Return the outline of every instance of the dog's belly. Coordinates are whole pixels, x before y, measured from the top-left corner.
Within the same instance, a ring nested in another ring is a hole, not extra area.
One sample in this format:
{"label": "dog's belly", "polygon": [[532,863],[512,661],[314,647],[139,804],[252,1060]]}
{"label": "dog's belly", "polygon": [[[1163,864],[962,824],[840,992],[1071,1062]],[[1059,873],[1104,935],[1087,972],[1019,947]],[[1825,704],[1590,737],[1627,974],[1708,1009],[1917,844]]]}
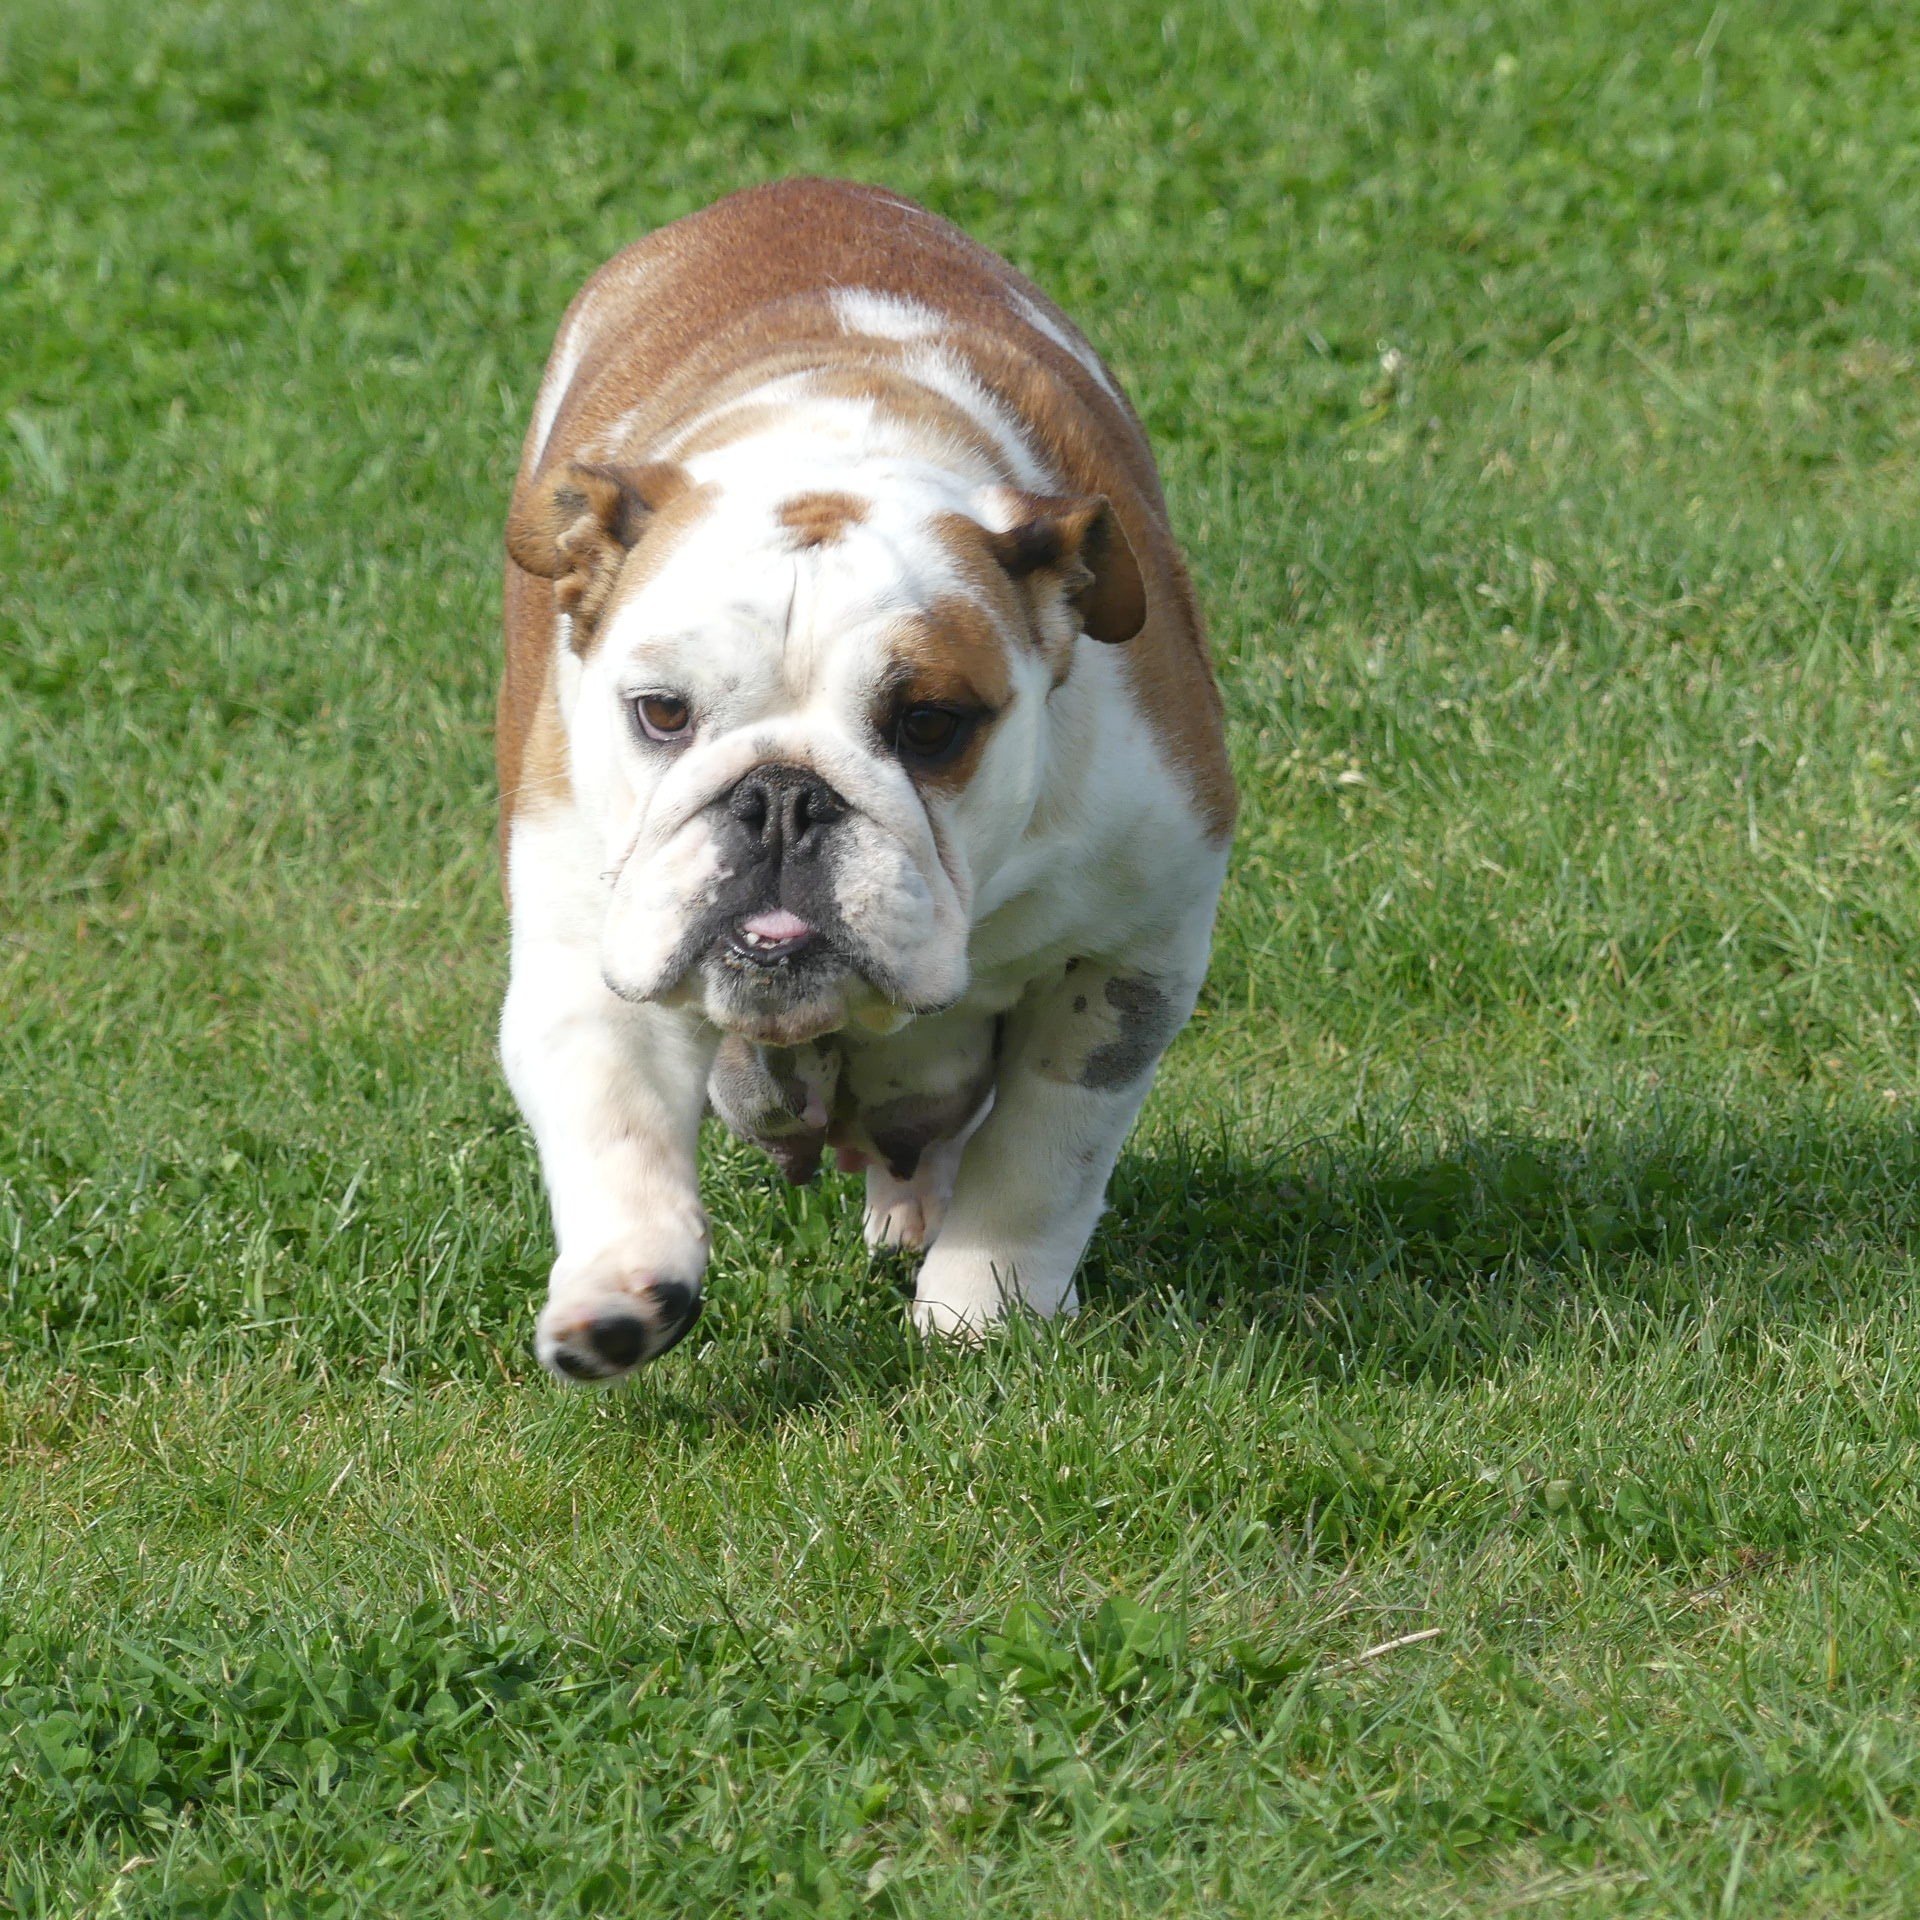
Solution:
{"label": "dog's belly", "polygon": [[721,1043],[708,1081],[709,1103],[732,1132],[766,1151],[790,1181],[803,1183],[813,1178],[830,1146],[844,1171],[878,1164],[899,1180],[911,1180],[928,1148],[959,1135],[980,1111],[992,1090],[1001,1021],[995,1016],[955,1012],[916,1021],[896,1035],[870,1041],[841,1033],[793,1047],[761,1046],[731,1034]]}

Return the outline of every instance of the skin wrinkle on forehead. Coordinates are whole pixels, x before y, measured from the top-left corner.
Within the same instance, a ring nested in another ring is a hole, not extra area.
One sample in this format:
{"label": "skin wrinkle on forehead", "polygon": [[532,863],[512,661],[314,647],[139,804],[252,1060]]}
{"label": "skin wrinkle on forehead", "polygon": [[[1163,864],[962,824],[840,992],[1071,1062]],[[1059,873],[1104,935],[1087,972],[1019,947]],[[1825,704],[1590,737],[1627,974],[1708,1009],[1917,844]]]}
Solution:
{"label": "skin wrinkle on forehead", "polygon": [[792,583],[780,638],[780,678],[788,699],[797,710],[809,706],[820,694],[824,669],[831,657],[831,633],[821,631],[826,595],[821,576],[828,559],[820,547],[810,546],[797,551],[792,557]]}
{"label": "skin wrinkle on forehead", "polygon": [[[959,603],[964,582],[946,545],[934,532],[941,508],[935,503],[931,512],[907,522],[879,517],[848,521],[833,542],[806,543],[790,555],[789,594],[778,632],[782,680],[789,698],[804,705],[832,689],[836,707],[846,704],[846,691],[833,670],[843,659],[870,663],[884,675],[888,658],[898,658],[896,636],[903,624],[923,629],[941,622],[942,610]],[[874,671],[860,672],[862,707],[874,682]],[[984,607],[973,615],[979,622],[988,618]]]}

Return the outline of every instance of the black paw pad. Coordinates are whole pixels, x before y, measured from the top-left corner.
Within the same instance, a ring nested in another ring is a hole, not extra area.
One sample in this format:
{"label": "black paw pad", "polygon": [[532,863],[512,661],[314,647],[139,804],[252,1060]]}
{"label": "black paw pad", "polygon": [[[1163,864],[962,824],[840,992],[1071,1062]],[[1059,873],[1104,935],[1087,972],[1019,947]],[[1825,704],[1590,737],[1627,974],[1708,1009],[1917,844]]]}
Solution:
{"label": "black paw pad", "polygon": [[585,1329],[585,1340],[596,1355],[611,1369],[625,1369],[637,1364],[646,1354],[648,1346],[648,1327],[640,1318],[627,1315],[616,1315],[596,1319]]}
{"label": "black paw pad", "polygon": [[660,1344],[655,1348],[654,1357],[664,1354],[682,1338],[699,1319],[703,1297],[695,1290],[679,1282],[661,1281],[647,1289],[648,1298],[658,1317]]}

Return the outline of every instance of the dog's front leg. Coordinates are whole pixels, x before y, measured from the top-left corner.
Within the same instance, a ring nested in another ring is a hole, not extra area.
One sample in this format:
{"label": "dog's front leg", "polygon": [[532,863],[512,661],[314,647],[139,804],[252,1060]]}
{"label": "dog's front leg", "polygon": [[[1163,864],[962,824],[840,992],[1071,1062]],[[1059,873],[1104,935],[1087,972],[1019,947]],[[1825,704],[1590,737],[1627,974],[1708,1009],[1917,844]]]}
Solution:
{"label": "dog's front leg", "polygon": [[558,1254],[535,1335],[538,1357],[549,1369],[574,1380],[608,1380],[668,1350],[697,1319],[710,1239],[697,1185],[697,1141],[716,1035],[695,1016],[626,1003],[604,986],[594,943],[517,925],[501,1035],[502,1057],[511,1088],[535,1135],[553,1216]]}
{"label": "dog's front leg", "polygon": [[950,1207],[921,1271],[914,1306],[916,1324],[935,1333],[978,1331],[1020,1306],[1046,1317],[1075,1309],[1074,1274],[1099,1215],[1113,1165],[1142,1105],[1164,1048],[1190,1014],[1198,989],[1198,975],[1181,978],[1135,966],[1080,960],[1033,988],[1010,1017],[991,1113],[966,1147]]}

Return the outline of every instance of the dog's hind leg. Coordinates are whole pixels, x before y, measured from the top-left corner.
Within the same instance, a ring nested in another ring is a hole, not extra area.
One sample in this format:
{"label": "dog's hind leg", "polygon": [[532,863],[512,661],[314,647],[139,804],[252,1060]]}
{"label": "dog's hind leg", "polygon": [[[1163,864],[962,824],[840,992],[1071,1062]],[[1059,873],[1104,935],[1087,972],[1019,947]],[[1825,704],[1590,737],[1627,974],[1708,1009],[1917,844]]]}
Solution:
{"label": "dog's hind leg", "polygon": [[991,1094],[957,1135],[925,1146],[912,1173],[901,1178],[883,1160],[872,1160],[867,1167],[864,1233],[869,1247],[920,1250],[932,1244],[945,1217],[967,1143],[986,1118],[992,1103]]}

